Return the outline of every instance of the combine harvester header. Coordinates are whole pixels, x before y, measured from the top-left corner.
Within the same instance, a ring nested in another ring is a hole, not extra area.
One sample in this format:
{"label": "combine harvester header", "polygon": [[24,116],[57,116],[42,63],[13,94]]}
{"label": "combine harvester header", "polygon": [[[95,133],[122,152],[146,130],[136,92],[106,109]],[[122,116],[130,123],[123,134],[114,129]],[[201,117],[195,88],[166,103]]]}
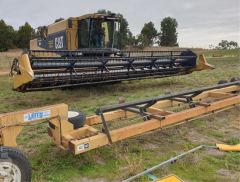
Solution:
{"label": "combine harvester header", "polygon": [[191,51],[121,51],[119,42],[120,38],[120,19],[114,15],[92,14],[88,15],[67,19],[44,28],[40,31],[41,37],[30,41],[30,50],[25,52],[20,58],[14,60],[12,65],[11,74],[13,77],[13,89],[21,92],[30,91],[45,90],[101,83],[116,82],[127,80],[134,80],[148,78],[156,78],[186,74],[207,69],[212,69],[213,67],[207,63],[203,56],[200,56],[198,65],[197,62],[197,55]]}
{"label": "combine harvester header", "polygon": [[[56,88],[61,88],[100,83],[115,82],[127,80],[134,80],[148,78],[156,78],[188,74],[194,71],[199,71],[204,69],[213,68],[207,64],[203,56],[200,59],[200,64],[196,66],[197,55],[190,51],[167,51],[163,52],[159,51],[143,52],[145,51],[137,52],[128,52],[118,51],[112,52],[112,56],[106,56],[107,52],[101,52],[102,55],[97,55],[96,51],[85,50],[71,51],[34,51],[32,50],[27,53],[23,54],[20,58],[15,60],[12,72],[13,78],[13,89],[22,92],[27,91],[48,90]],[[83,56],[85,55],[92,55],[90,56]]]}

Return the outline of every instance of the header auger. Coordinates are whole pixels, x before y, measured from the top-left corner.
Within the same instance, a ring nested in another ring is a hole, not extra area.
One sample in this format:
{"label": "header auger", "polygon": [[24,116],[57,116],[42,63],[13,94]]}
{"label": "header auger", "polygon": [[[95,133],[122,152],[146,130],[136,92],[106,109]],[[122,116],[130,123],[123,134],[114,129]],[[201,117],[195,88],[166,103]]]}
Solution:
{"label": "header auger", "polygon": [[84,16],[67,19],[40,29],[40,37],[30,41],[30,50],[24,52],[20,58],[14,60],[11,71],[13,78],[13,89],[21,92],[30,91],[45,90],[101,83],[116,82],[127,80],[134,80],[148,78],[156,78],[179,75],[188,74],[194,71],[197,71],[214,68],[208,64],[202,55],[199,59],[199,64],[197,64],[197,55],[190,50],[184,51],[120,51],[120,19],[114,14],[109,15],[99,14],[90,14]]}
{"label": "header auger", "polygon": [[[69,51],[34,51],[32,50],[27,53],[23,54],[13,65],[12,73],[13,77],[13,86],[14,90],[23,92],[27,91],[48,90],[56,88],[60,88],[102,83],[149,78],[156,78],[179,75],[188,74],[194,71],[212,68],[211,66],[206,63],[205,58],[201,56],[199,65],[196,65],[197,56],[191,51],[187,51],[179,52],[181,51],[151,52],[134,52],[112,51],[112,56],[106,56],[109,52],[105,51],[101,51],[101,56],[97,55],[98,51],[87,50]],[[91,56],[84,56],[86,55],[93,55]]]}

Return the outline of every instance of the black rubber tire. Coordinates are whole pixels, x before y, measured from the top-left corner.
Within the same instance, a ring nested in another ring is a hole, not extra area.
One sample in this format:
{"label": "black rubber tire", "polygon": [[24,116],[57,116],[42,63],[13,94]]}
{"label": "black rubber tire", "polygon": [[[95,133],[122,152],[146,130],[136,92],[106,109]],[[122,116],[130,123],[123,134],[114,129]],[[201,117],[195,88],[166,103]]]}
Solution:
{"label": "black rubber tire", "polygon": [[76,111],[70,111],[68,112],[73,112],[77,114],[76,116],[70,116],[69,114],[68,119],[68,121],[73,124],[75,130],[76,129],[83,127],[85,125],[86,117],[84,113]]}
{"label": "black rubber tire", "polygon": [[217,83],[220,84],[224,84],[229,82],[226,80],[221,80]]}
{"label": "black rubber tire", "polygon": [[0,163],[3,162],[9,162],[14,164],[20,169],[21,173],[21,182],[31,182],[31,177],[32,173],[31,166],[27,158],[18,150],[14,148],[8,147],[2,147],[4,146],[0,147]]}
{"label": "black rubber tire", "polygon": [[239,81],[240,79],[239,77],[233,77],[230,79],[230,83],[231,82]]}

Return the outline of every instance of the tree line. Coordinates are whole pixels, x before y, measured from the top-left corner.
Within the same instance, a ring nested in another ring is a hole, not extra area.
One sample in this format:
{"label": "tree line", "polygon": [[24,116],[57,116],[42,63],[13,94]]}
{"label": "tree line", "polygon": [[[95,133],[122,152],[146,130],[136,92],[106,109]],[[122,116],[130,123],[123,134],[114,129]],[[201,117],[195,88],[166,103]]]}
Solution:
{"label": "tree line", "polygon": [[[129,24],[127,20],[123,15],[118,13],[117,16],[120,17],[121,24],[120,31],[121,36],[120,47],[124,48],[127,46],[131,46],[141,48],[143,48],[147,46],[159,45],[160,46],[178,46],[177,38],[178,36],[177,30],[178,24],[176,19],[171,17],[166,17],[160,22],[161,29],[158,31],[153,22],[151,22],[145,23],[143,27],[138,35],[134,36],[129,28]],[[114,13],[113,12],[106,10],[99,10],[98,13],[110,14]]]}
{"label": "tree line", "polygon": [[8,25],[3,21],[5,20],[0,20],[0,51],[5,51],[12,48],[29,48],[29,42],[31,38],[35,35],[35,31],[34,30],[29,23],[26,22],[23,26],[20,26],[18,30],[14,30],[14,29],[12,26]]}
{"label": "tree line", "polygon": [[[163,46],[178,46],[177,39],[177,23],[176,19],[169,17],[164,18],[161,23],[161,30],[159,31],[157,30],[152,22],[145,23],[139,35],[134,36],[129,28],[129,24],[126,18],[121,14],[117,14],[120,18],[121,23],[120,30],[120,48],[124,48],[128,46],[143,48],[143,47],[150,46],[157,44]],[[30,24],[26,22],[23,26],[20,26],[18,30],[14,30],[12,26],[5,24],[4,20],[0,20],[0,51],[5,51],[12,48],[29,48],[29,41],[37,36],[39,33],[32,28]],[[113,12],[106,10],[100,10],[96,13],[112,14]],[[63,20],[63,18],[58,18],[53,22],[57,22]],[[46,27],[45,25],[40,27]]]}
{"label": "tree line", "polygon": [[219,42],[217,46],[211,45],[209,45],[209,48],[212,49],[220,49],[227,50],[239,48],[239,46],[237,42],[235,41],[221,40],[221,42]]}
{"label": "tree line", "polygon": [[[125,48],[128,46],[139,48],[142,48],[155,45],[172,47],[173,46],[178,46],[178,33],[177,31],[178,23],[176,19],[171,17],[164,17],[160,23],[160,28],[158,31],[153,22],[149,22],[144,24],[139,34],[134,36],[129,27],[129,24],[127,20],[123,15],[118,13],[117,16],[120,17],[121,24],[120,29],[120,47]],[[26,22],[24,25],[20,26],[18,30],[14,30],[12,26],[5,24],[4,20],[0,20],[0,51],[5,51],[12,48],[29,48],[29,41],[34,38],[38,37],[40,28],[47,26],[42,26],[37,29],[33,29],[30,24]],[[231,41],[230,42],[223,40],[218,46],[213,48],[220,49],[226,49],[237,48],[238,46],[237,42]],[[113,12],[106,10],[100,10],[96,13],[112,14]],[[53,22],[57,22],[65,19],[62,18],[58,18]]]}

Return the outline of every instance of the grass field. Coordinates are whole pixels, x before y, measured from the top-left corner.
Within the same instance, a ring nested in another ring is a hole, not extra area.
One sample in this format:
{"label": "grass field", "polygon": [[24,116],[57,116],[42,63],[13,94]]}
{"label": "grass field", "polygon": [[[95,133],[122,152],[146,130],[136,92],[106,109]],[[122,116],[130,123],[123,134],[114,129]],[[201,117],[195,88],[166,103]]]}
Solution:
{"label": "grass field", "polygon": [[[51,141],[47,135],[46,124],[37,125],[37,126],[26,127],[20,137],[18,138],[19,148],[27,155],[31,162],[33,170],[33,181],[99,181],[119,181],[180,153],[202,144],[214,145],[216,143],[227,143],[231,144],[240,143],[240,119],[239,114],[240,108],[237,107],[232,109],[200,119],[167,129],[154,131],[141,136],[129,139],[116,143],[111,146],[106,146],[78,156],[75,156],[56,147]],[[209,71],[195,72],[189,75],[159,79],[154,79],[119,83],[110,85],[90,86],[72,90],[57,90],[42,92],[22,93],[18,93],[11,90],[11,79],[6,76],[0,76],[0,113],[2,113],[63,102],[68,104],[71,109],[77,109],[82,111],[89,115],[94,113],[99,106],[117,103],[119,97],[124,97],[128,101],[152,97],[164,94],[168,92],[173,92],[182,91],[187,89],[205,86],[217,83],[221,79],[229,79],[235,76],[240,76],[240,67],[239,50],[224,53],[226,57],[218,58],[210,58],[213,52],[205,52],[208,58],[208,62],[216,67],[216,70]],[[163,168],[155,173],[158,177],[173,173],[177,175],[186,181],[204,181],[215,182],[224,181],[240,181],[240,153],[226,153],[210,149],[212,150],[203,150],[189,156],[173,165]],[[5,60],[6,55],[0,55],[0,70],[7,68],[7,60],[12,60],[12,55]]]}

